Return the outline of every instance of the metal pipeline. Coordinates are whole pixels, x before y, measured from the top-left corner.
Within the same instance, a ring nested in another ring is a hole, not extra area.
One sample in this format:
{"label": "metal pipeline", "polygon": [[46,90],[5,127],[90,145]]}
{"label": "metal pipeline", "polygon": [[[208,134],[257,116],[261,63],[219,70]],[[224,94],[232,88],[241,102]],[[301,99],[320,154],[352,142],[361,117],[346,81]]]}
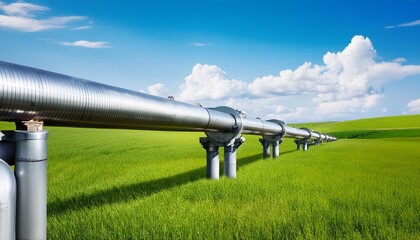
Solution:
{"label": "metal pipeline", "polygon": [[[172,99],[162,98],[134,91],[119,88],[69,76],[0,61],[0,120],[17,122],[33,120],[38,121],[43,121],[46,126],[92,127],[126,129],[185,131],[228,132],[236,127],[236,119],[232,114],[176,101]],[[299,138],[319,138],[319,134],[311,134],[307,131],[287,126],[283,129],[280,125],[273,122],[256,119],[242,118],[243,128],[242,133],[247,134],[270,135],[278,135],[286,132],[284,137]]]}
{"label": "metal pipeline", "polygon": [[59,74],[4,62],[0,62],[0,120],[9,121],[25,121],[32,120],[43,121],[45,125],[112,128],[135,129],[197,131],[229,131],[235,124],[234,116],[209,109],[137,92],[105,85],[98,83]]}
{"label": "metal pipeline", "polygon": [[8,164],[0,158],[0,239],[5,240],[15,240],[15,233],[16,211],[16,185],[15,178],[13,172]]}

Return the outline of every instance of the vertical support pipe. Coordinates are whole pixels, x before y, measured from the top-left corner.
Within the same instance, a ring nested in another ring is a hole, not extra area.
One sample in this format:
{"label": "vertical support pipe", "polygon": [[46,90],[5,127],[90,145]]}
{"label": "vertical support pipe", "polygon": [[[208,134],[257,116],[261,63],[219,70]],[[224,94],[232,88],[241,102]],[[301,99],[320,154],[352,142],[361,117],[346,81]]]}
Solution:
{"label": "vertical support pipe", "polygon": [[15,178],[13,172],[8,164],[0,158],[0,240],[15,240],[16,204],[16,185]]}
{"label": "vertical support pipe", "polygon": [[201,139],[200,137],[200,142],[205,150],[206,150],[206,174],[207,178],[211,179],[218,180],[220,176],[219,163],[220,159],[219,158],[219,146],[213,143],[210,139],[206,137],[202,137]]}
{"label": "vertical support pipe", "polygon": [[16,150],[15,173],[17,185],[17,195],[16,236],[17,239],[46,239],[47,209],[47,175],[46,171],[47,149],[47,143],[48,131],[43,131],[33,132],[16,130],[14,134],[16,142]]}
{"label": "vertical support pipe", "polygon": [[263,147],[263,158],[265,159],[270,157],[270,144],[262,138],[258,140],[261,142],[261,143]]}
{"label": "vertical support pipe", "polygon": [[224,147],[224,175],[229,178],[236,178],[236,165],[237,161],[236,154],[236,148],[234,144],[227,146]]}
{"label": "vertical support pipe", "polygon": [[273,158],[277,158],[279,155],[279,143],[280,142],[276,141],[271,143],[273,151],[272,156]]}
{"label": "vertical support pipe", "polygon": [[[15,147],[15,143],[11,141],[13,141],[13,133],[10,137],[10,134],[8,134],[9,136],[4,137],[8,140],[5,141],[4,139],[0,141],[0,158],[11,166],[14,165],[15,158],[15,154],[16,150]],[[2,134],[3,133],[0,133],[0,137]]]}
{"label": "vertical support pipe", "polygon": [[300,150],[301,145],[301,141],[297,140],[295,140],[295,142],[297,146],[297,150]]}
{"label": "vertical support pipe", "polygon": [[236,152],[237,150],[242,144],[245,140],[245,138],[241,136],[235,139],[234,140],[232,144],[232,142],[224,147],[224,175],[229,178],[236,178],[237,155]]}
{"label": "vertical support pipe", "polygon": [[207,178],[216,180],[219,179],[220,174],[219,165],[219,160],[220,162],[219,155],[219,147],[215,145],[209,141],[209,146],[207,150],[207,167],[206,165]]}
{"label": "vertical support pipe", "polygon": [[308,143],[309,142],[305,141],[303,143],[303,151],[307,151],[308,149]]}

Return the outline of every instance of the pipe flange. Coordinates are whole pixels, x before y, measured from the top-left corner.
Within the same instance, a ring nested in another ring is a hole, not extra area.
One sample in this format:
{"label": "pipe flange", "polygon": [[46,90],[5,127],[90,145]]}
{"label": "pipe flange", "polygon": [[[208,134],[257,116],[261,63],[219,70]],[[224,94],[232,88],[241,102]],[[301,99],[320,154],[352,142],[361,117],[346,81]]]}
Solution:
{"label": "pipe flange", "polygon": [[307,128],[299,128],[306,131],[307,131],[309,135],[306,139],[305,137],[304,139],[309,140],[312,138],[312,130]]}
{"label": "pipe flange", "polygon": [[234,144],[235,140],[241,137],[241,133],[243,129],[243,125],[242,116],[238,111],[232,108],[224,106],[219,106],[221,107],[211,108],[210,109],[230,114],[234,117],[235,121],[235,126],[233,126],[231,130],[227,132],[205,132],[206,136],[213,142],[218,145],[223,146]]}
{"label": "pipe flange", "polygon": [[282,132],[277,135],[263,135],[263,139],[270,142],[274,142],[281,141],[285,135],[286,134],[286,130],[285,126],[287,125],[286,123],[280,120],[274,119],[270,119],[272,120],[267,120],[268,122],[272,122],[277,124],[281,126],[282,128]]}

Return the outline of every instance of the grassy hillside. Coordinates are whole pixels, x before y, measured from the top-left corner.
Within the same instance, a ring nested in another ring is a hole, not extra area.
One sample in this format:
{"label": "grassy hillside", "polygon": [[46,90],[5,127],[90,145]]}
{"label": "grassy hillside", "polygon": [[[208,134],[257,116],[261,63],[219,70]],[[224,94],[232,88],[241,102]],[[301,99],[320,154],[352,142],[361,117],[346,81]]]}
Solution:
{"label": "grassy hillside", "polygon": [[314,130],[331,134],[339,138],[381,138],[404,137],[413,137],[420,136],[420,115],[405,115],[401,116],[397,116],[374,118],[337,122],[327,122],[303,124],[290,124],[293,126],[302,127],[304,126]]}
{"label": "grassy hillside", "polygon": [[[342,238],[351,239],[420,239],[420,153],[418,149],[420,137],[357,139],[346,139],[311,147],[308,152],[296,151],[292,139],[286,139],[281,146],[281,156],[276,159],[262,160],[262,148],[257,136],[245,136],[247,140],[238,150],[238,166],[237,179],[222,178],[218,181],[205,180],[205,152],[197,140],[203,133],[186,133],[93,129],[58,128],[50,127],[48,146],[48,239],[277,239],[305,239],[309,238],[326,239]],[[416,127],[418,122],[413,120],[405,125],[406,129]],[[370,126],[361,124],[357,125],[362,131]],[[346,130],[337,126],[336,131]]]}

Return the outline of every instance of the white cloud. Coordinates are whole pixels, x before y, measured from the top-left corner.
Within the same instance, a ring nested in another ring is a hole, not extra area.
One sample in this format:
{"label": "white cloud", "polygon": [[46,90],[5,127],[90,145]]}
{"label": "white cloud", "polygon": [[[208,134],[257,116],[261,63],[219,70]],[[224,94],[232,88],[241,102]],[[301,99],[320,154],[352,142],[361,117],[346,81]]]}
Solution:
{"label": "white cloud", "polygon": [[211,46],[211,44],[210,43],[200,42],[195,42],[191,44],[193,45],[191,46],[198,47],[204,47]]}
{"label": "white cloud", "polygon": [[380,90],[386,82],[402,79],[406,77],[420,74],[420,65],[401,65],[406,59],[398,58],[389,62],[376,62],[376,52],[370,40],[362,36],[354,36],[349,45],[341,52],[333,53],[329,52],[324,55],[323,59],[324,65],[314,65],[308,61],[294,70],[287,69],[280,72],[278,76],[266,76],[255,79],[249,86],[249,91],[253,94],[260,97],[269,96],[281,96],[293,94],[300,95],[311,93],[317,95],[311,102],[317,105],[316,110],[317,114],[325,115],[334,114],[343,114],[361,111],[362,112],[367,111],[371,108],[377,106],[383,95]]}
{"label": "white cloud", "polygon": [[416,20],[414,21],[408,22],[396,25],[392,25],[384,27],[386,28],[390,28],[388,29],[399,27],[409,27],[416,26],[420,25],[420,20]]}
{"label": "white cloud", "polygon": [[334,53],[328,52],[323,56],[324,65],[314,65],[308,61],[294,70],[287,69],[280,72],[278,76],[266,76],[255,79],[249,86],[250,93],[258,96],[275,95],[303,94],[308,93],[329,94],[334,93],[334,98],[343,99],[365,95],[369,88],[379,88],[389,81],[401,79],[410,76],[420,74],[420,65],[400,65],[406,59],[400,58],[390,62],[375,62],[376,52],[369,39],[362,36],[355,36],[347,47],[341,52]]}
{"label": "white cloud", "polygon": [[388,111],[380,103],[385,96],[383,90],[387,83],[420,74],[420,65],[407,65],[405,58],[399,58],[389,61],[377,61],[377,53],[368,37],[354,36],[349,44],[340,52],[327,52],[323,57],[323,63],[318,65],[307,62],[293,70],[289,69],[283,70],[276,76],[262,76],[249,83],[233,79],[225,72],[215,65],[197,64],[193,67],[191,74],[185,78],[185,82],[180,88],[180,92],[176,98],[182,101],[199,101],[211,106],[224,105],[247,112],[249,117],[260,117],[264,119],[275,118],[291,122],[313,121],[346,119],[350,116],[354,117],[361,114],[369,116],[368,112],[381,111]]}
{"label": "white cloud", "polygon": [[267,113],[264,118],[265,119],[279,119],[283,121],[288,122],[298,123],[303,121],[307,121],[310,119],[315,119],[310,115],[312,114],[309,109],[308,109],[304,107],[295,107],[297,108],[293,108],[289,109],[290,108],[284,109],[282,113],[281,111],[280,113],[276,111]]}
{"label": "white cloud", "polygon": [[287,111],[287,107],[283,105],[277,105],[275,108],[275,112],[278,113],[282,113]]}
{"label": "white cloud", "polygon": [[80,27],[76,27],[71,30],[83,30],[90,29],[93,27],[89,26],[78,26]]}
{"label": "white cloud", "polygon": [[147,88],[147,92],[152,95],[157,96],[165,97],[163,96],[167,95],[168,90],[166,88],[164,84],[160,83],[157,83],[152,85],[148,87]]}
{"label": "white cloud", "polygon": [[407,104],[408,112],[413,113],[420,113],[420,97],[419,99],[413,100],[411,101]]}
{"label": "white cloud", "polygon": [[311,92],[325,92],[331,89],[329,85],[320,81],[319,76],[324,72],[324,68],[317,65],[313,65],[309,62],[305,62],[305,63],[293,71],[289,69],[281,71],[278,76],[274,76],[270,75],[261,77],[254,80],[249,86],[249,91],[254,95],[263,97],[269,95],[284,95],[299,94]]}
{"label": "white cloud", "polygon": [[177,98],[182,101],[194,101],[210,99],[222,99],[222,98],[239,96],[247,92],[247,84],[243,81],[232,79],[223,71],[215,65],[199,64],[199,63],[194,66],[190,75],[185,78],[185,82],[180,88],[181,92]]}
{"label": "white cloud", "polygon": [[101,41],[95,42],[88,41],[84,40],[79,40],[81,41],[69,42],[61,42],[62,45],[69,46],[81,47],[90,48],[109,48],[111,47],[108,42]]}
{"label": "white cloud", "polygon": [[383,94],[370,94],[363,97],[354,97],[350,99],[347,99],[331,101],[318,102],[318,105],[314,113],[319,116],[340,117],[348,113],[365,112],[372,108],[378,105],[379,101],[383,98]]}
{"label": "white cloud", "polygon": [[32,16],[34,13],[39,12],[44,12],[49,10],[49,8],[44,6],[36,5],[28,3],[22,1],[8,4],[6,4],[1,1],[0,2],[0,10],[2,10],[5,14],[9,15],[20,16]]}
{"label": "white cloud", "polygon": [[65,16],[55,17],[41,18],[40,14],[41,15],[50,10],[48,7],[32,4],[21,1],[13,3],[7,4],[0,1],[0,11],[4,12],[4,14],[0,14],[0,28],[10,29],[23,32],[35,32],[56,29],[68,27],[69,24],[73,22],[82,21],[87,19],[87,17],[81,16]]}

